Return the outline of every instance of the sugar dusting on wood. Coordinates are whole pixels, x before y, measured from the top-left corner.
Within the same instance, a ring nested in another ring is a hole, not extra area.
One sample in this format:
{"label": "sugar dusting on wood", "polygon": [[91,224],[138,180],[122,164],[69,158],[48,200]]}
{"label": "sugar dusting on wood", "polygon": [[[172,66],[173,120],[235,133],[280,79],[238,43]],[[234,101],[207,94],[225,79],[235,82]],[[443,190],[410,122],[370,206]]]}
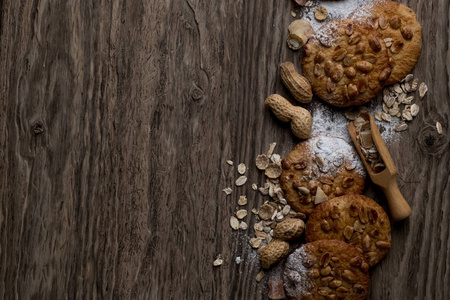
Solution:
{"label": "sugar dusting on wood", "polygon": [[[348,142],[353,143],[348,132],[348,128],[349,120],[347,120],[344,114],[346,109],[333,107],[319,100],[315,100],[309,105],[308,110],[311,112],[313,119],[312,131],[311,136],[325,135],[342,138]],[[391,123],[376,121],[376,123],[383,139],[387,145],[388,144],[397,141],[401,134],[400,132],[395,131],[395,127],[400,123],[400,119],[393,119]],[[375,99],[365,105],[370,113],[373,115],[378,111],[382,112],[382,103]]]}

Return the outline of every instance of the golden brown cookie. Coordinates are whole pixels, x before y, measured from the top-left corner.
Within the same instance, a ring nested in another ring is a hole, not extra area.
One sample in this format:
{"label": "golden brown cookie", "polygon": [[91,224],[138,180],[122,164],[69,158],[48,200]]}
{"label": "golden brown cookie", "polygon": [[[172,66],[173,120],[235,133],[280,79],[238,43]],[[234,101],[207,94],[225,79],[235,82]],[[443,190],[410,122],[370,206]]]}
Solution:
{"label": "golden brown cookie", "polygon": [[369,266],[360,253],[355,247],[338,240],[322,240],[309,243],[303,245],[288,256],[285,266],[284,274],[284,285],[286,293],[289,299],[345,299],[349,300],[358,299],[365,299],[368,293],[370,281],[370,277],[368,272]]}
{"label": "golden brown cookie", "polygon": [[310,81],[313,91],[318,97],[333,105],[343,107],[363,104],[375,97],[381,90],[390,76],[391,70],[386,46],[380,33],[376,30],[367,25],[347,19],[332,21],[322,26],[303,48],[304,55],[302,63],[304,76]]}
{"label": "golden brown cookie", "polygon": [[391,67],[392,65],[392,74],[385,84],[392,84],[401,81],[405,76],[409,74],[415,65],[421,52],[422,34],[422,29],[413,10],[403,4],[391,1],[379,0],[370,2],[354,11],[348,18],[367,23],[382,33],[384,39],[389,50],[388,52],[392,58]]}
{"label": "golden brown cookie", "polygon": [[310,216],[308,221],[305,235],[307,243],[318,240],[341,240],[353,245],[363,254],[367,262],[372,266],[379,262],[387,253],[391,245],[391,232],[389,218],[381,206],[371,199],[362,195],[346,195],[329,200],[319,205]]}
{"label": "golden brown cookie", "polygon": [[319,203],[335,197],[347,194],[359,194],[363,192],[364,188],[366,173],[358,155],[355,149],[345,141],[339,138],[324,136],[319,136],[300,142],[282,161],[282,174],[280,178],[280,184],[285,193],[285,196],[288,203],[295,211],[309,215]]}

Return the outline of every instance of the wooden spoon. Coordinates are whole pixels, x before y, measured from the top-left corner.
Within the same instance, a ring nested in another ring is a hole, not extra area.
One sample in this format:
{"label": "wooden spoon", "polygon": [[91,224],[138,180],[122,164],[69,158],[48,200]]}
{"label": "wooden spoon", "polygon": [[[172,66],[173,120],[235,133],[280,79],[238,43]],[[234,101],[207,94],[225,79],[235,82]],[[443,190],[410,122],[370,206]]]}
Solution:
{"label": "wooden spoon", "polygon": [[370,121],[370,128],[373,141],[386,167],[382,172],[375,173],[371,167],[366,161],[356,137],[357,135],[355,126],[353,122],[349,122],[348,129],[351,137],[367,171],[372,181],[381,188],[386,196],[393,220],[395,221],[399,221],[404,219],[411,215],[411,209],[399,190],[396,179],[397,171],[396,167],[382,138],[375,122],[371,114],[369,113],[364,113],[359,116],[363,118],[367,121]]}

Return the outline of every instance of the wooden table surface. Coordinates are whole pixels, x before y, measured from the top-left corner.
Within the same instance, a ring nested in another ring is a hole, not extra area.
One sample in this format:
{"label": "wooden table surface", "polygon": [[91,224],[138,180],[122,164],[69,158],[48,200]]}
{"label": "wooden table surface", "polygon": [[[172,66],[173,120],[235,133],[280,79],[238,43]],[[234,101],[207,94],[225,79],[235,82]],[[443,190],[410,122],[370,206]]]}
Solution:
{"label": "wooden table surface", "polygon": [[[163,1],[99,0],[77,1],[53,0],[1,0],[0,37],[0,299],[267,299],[266,282],[257,283],[255,277],[260,269],[255,253],[246,243],[253,230],[233,232],[228,224],[239,194],[247,194],[250,209],[268,199],[252,191],[249,184],[236,190],[227,198],[221,189],[232,185],[237,176],[236,170],[226,164],[227,159],[249,165],[249,182],[263,183],[263,175],[253,166],[256,155],[266,151],[270,142],[277,142],[276,152],[285,155],[299,140],[263,106],[264,99],[271,93],[287,94],[280,81],[278,67],[281,62],[290,61],[299,66],[300,53],[286,48],[287,27],[292,20],[291,11],[301,12],[301,8],[286,0]],[[370,299],[450,299],[450,160],[449,97],[450,83],[449,0],[401,0],[416,11],[423,28],[422,53],[413,73],[429,86],[428,96],[420,102],[420,113],[400,139],[388,146],[399,171],[399,187],[412,208],[411,218],[392,226],[392,247],[386,258],[372,270]],[[386,206],[384,196],[369,183],[365,193]],[[225,264],[215,269],[212,262],[220,252]],[[443,125],[443,134],[438,136],[435,127],[436,120]],[[238,266],[234,261],[238,255],[244,260]],[[252,216],[247,219],[251,228],[256,218]]]}

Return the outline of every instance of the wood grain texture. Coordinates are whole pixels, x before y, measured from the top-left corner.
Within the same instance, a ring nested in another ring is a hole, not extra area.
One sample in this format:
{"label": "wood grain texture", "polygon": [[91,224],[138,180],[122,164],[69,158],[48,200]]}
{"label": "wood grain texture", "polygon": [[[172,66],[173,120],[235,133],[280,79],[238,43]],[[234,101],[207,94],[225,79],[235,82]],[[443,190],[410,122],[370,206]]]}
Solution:
{"label": "wood grain texture", "polygon": [[[256,155],[266,150],[270,142],[278,142],[277,152],[284,155],[299,141],[263,105],[264,98],[275,92],[288,96],[279,79],[278,64],[288,60],[299,66],[300,53],[290,51],[285,44],[287,26],[292,20],[290,10],[301,10],[290,1],[227,0],[219,2],[199,0],[174,1],[106,0],[69,1],[57,0],[2,0],[0,4],[0,198],[0,299],[266,299],[266,284],[254,281],[259,269],[256,253],[247,246],[249,232],[231,232],[227,221],[235,209],[238,194],[247,194],[250,209],[266,200],[252,191],[249,184],[236,190],[227,198],[221,189],[233,184],[238,174],[224,162],[229,159],[252,166]],[[449,1],[402,0],[416,11],[424,31],[422,54],[415,69],[416,76],[428,83],[429,94],[421,103],[420,114],[400,140],[388,146],[399,171],[399,187],[413,209],[410,219],[393,225],[393,246],[387,257],[372,271],[371,299],[450,299],[450,263],[450,152],[449,105],[450,90]],[[369,185],[366,194],[383,203],[384,199],[380,191]],[[248,174],[249,182],[263,182],[263,176],[253,168]],[[220,252],[224,258],[224,265],[215,269],[211,263]],[[443,124],[443,136],[435,133],[436,120]],[[237,255],[244,259],[240,265],[233,263]],[[248,223],[253,224],[254,218],[248,216]]]}

